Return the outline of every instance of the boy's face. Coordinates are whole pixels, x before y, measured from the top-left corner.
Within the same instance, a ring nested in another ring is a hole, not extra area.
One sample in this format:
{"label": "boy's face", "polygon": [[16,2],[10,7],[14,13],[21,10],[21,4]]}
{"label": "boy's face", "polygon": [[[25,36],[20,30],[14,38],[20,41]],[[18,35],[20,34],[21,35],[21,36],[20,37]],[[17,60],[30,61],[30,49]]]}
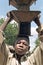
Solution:
{"label": "boy's face", "polygon": [[26,40],[22,39],[23,40],[20,40],[15,44],[14,49],[15,47],[15,52],[20,55],[22,55],[26,53],[27,50],[28,52],[29,47],[28,42]]}

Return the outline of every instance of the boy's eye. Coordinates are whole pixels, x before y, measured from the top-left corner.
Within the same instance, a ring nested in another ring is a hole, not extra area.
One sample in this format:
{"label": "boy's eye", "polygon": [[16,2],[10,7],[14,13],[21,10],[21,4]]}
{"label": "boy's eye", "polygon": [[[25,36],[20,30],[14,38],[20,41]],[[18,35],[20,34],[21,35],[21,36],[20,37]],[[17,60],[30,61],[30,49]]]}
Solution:
{"label": "boy's eye", "polygon": [[26,46],[28,46],[28,44],[24,42],[21,42],[21,41],[16,44],[18,44],[22,43],[23,44]]}
{"label": "boy's eye", "polygon": [[19,44],[20,44],[20,42],[16,43]]}
{"label": "boy's eye", "polygon": [[21,42],[18,42],[19,45]]}
{"label": "boy's eye", "polygon": [[28,44],[24,42],[23,44],[27,46],[28,46]]}

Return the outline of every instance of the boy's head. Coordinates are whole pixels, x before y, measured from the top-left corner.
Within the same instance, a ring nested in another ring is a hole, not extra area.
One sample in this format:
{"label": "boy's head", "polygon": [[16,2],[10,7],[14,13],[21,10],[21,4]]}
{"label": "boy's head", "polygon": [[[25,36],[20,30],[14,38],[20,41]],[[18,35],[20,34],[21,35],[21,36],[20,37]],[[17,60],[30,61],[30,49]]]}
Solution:
{"label": "boy's head", "polygon": [[15,52],[19,55],[24,55],[29,49],[30,48],[29,43],[29,39],[28,39],[24,37],[19,37],[14,44]]}

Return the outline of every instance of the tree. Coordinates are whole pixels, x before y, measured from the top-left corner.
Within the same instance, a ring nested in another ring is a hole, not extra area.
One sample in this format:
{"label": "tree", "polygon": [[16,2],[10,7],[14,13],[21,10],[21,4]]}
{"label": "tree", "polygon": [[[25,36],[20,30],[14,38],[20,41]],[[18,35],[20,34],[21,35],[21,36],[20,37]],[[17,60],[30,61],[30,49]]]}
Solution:
{"label": "tree", "polygon": [[[18,32],[18,27],[16,23],[13,24],[9,23],[4,31],[4,35],[6,39],[5,38],[5,42],[8,44],[11,44],[12,45],[16,39]],[[3,23],[4,19],[2,17],[0,20],[0,25]]]}
{"label": "tree", "polygon": [[0,20],[0,26],[4,21],[4,19],[2,17]]}

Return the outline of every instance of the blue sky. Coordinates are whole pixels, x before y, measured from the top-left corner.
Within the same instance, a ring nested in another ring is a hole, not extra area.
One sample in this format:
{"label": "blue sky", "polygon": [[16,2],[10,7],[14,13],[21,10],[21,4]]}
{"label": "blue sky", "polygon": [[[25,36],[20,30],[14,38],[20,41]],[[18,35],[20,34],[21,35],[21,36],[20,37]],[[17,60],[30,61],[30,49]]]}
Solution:
{"label": "blue sky", "polygon": [[13,9],[16,9],[12,6],[9,6],[9,0],[0,0],[0,16],[4,16],[5,17],[7,12]]}
{"label": "blue sky", "polygon": [[[5,17],[8,11],[14,10],[17,9],[12,6],[10,5],[9,7],[9,0],[0,0],[0,18],[1,16]],[[40,20],[42,24],[43,22],[43,0],[37,0],[36,3],[33,4],[30,8],[30,10],[36,10],[41,11],[40,16],[41,14]],[[33,24],[32,22],[32,25],[33,26],[36,26],[34,25]]]}
{"label": "blue sky", "polygon": [[[10,10],[14,10],[17,9],[12,6],[9,6],[9,0],[0,0],[0,17],[6,17],[7,12],[12,11]],[[35,10],[38,11],[36,10],[41,11],[40,16],[41,14],[40,21],[42,24],[43,22],[43,0],[37,0],[36,3],[33,4],[30,8],[30,10],[34,10],[33,11]],[[34,27],[36,27],[36,25],[33,21],[32,23],[32,28],[33,26],[32,31],[33,38],[32,36],[30,41],[32,49],[33,47],[34,46],[36,45],[34,44],[36,37],[37,39],[37,34]]]}
{"label": "blue sky", "polygon": [[[40,18],[40,22],[43,23],[43,0],[37,0],[35,5],[35,3],[29,8],[32,10],[41,11],[40,15],[41,17]],[[32,22],[32,24],[33,24],[33,23]]]}

